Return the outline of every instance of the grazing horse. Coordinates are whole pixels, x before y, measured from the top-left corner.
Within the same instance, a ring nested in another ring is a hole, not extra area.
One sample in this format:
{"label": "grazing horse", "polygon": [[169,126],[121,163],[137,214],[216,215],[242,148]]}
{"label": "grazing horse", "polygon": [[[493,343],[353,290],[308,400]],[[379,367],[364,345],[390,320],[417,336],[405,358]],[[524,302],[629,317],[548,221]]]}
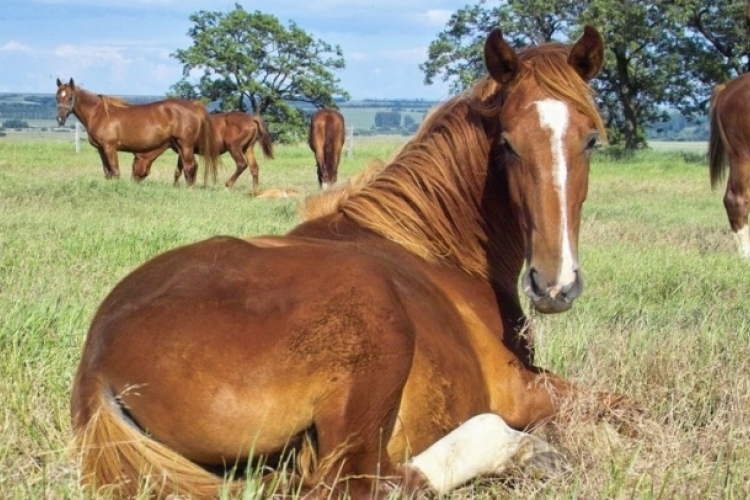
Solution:
{"label": "grazing horse", "polygon": [[231,490],[244,484],[215,474],[242,465],[262,467],[267,494],[283,477],[286,457],[299,467],[292,483],[326,497],[348,494],[357,499],[386,496],[394,486],[408,493],[423,488],[443,493],[480,474],[498,473],[512,455],[544,448],[523,430],[555,418],[563,399],[579,391],[574,385],[534,365],[518,284],[524,265],[523,288],[534,307],[545,314],[566,311],[583,290],[577,256],[582,204],[586,198],[590,156],[604,129],[587,82],[599,72],[603,59],[603,40],[596,29],[588,27],[574,45],[548,44],[514,51],[497,29],[488,36],[484,49],[487,75],[468,93],[451,99],[429,115],[414,138],[386,165],[329,213],[307,220],[285,235],[249,238],[219,237],[171,250],[150,260],[122,280],[103,301],[92,322],[72,390],[72,424],[84,480],[95,488],[105,487],[116,496],[130,496],[147,486],[156,497],[215,498],[225,480]]}
{"label": "grazing horse", "polygon": [[[130,104],[118,98],[97,95],[75,85],[72,77],[68,83],[63,83],[57,78],[57,121],[62,126],[71,112],[79,119],[87,130],[89,141],[98,151],[102,160],[105,178],[119,178],[120,174],[117,151],[125,151],[137,154],[171,147],[178,153],[180,162],[184,169],[188,185],[194,185],[197,169],[194,154],[196,147],[200,149],[206,161],[206,175],[215,178],[219,156],[218,150],[214,141],[213,129],[205,106],[197,101],[171,99],[143,104]],[[133,171],[134,180],[141,180]]]}
{"label": "grazing horse", "polygon": [[724,177],[729,165],[729,174],[725,194],[723,199],[731,229],[734,235],[740,255],[750,259],[750,230],[748,226],[748,212],[750,208],[750,118],[750,74],[744,74],[726,83],[718,85],[715,89],[711,99],[709,149],[709,160],[711,185],[714,189]]}
{"label": "grazing horse", "polygon": [[[210,114],[210,118],[214,132],[214,141],[219,149],[219,155],[229,151],[236,165],[236,171],[226,183],[226,187],[231,188],[239,177],[249,165],[252,176],[253,194],[257,195],[259,191],[259,167],[252,147],[259,141],[266,159],[273,159],[273,146],[271,137],[266,128],[264,122],[260,116],[247,114],[239,111],[230,112]],[[136,154],[133,167],[134,175],[143,178],[149,175],[151,166],[156,159],[168,146],[166,146],[148,153]],[[179,161],[174,176],[174,184],[177,185],[182,172],[182,165]],[[201,153],[200,148],[196,148],[196,153]]]}
{"label": "grazing horse", "polygon": [[322,109],[312,114],[308,138],[308,143],[315,156],[319,186],[324,189],[335,184],[342,151],[345,140],[345,128],[343,115],[338,111],[331,109]]}

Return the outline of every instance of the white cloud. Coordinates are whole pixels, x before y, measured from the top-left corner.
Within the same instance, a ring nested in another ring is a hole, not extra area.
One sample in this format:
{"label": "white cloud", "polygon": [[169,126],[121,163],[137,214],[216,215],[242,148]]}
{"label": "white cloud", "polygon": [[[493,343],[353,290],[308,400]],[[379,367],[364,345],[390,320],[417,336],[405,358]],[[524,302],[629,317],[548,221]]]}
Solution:
{"label": "white cloud", "polygon": [[9,41],[0,47],[0,52],[31,52],[32,50],[30,46],[22,44],[22,43],[14,41]]}

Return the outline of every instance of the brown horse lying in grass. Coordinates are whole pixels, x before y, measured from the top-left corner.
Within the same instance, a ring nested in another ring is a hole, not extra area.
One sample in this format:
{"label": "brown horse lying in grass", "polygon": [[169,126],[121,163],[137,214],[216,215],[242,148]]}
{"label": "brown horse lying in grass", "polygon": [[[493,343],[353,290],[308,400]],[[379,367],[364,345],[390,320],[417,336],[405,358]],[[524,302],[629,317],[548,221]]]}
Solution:
{"label": "brown horse lying in grass", "polygon": [[[259,167],[253,150],[255,145],[259,140],[264,156],[268,159],[273,159],[273,147],[272,140],[261,117],[256,115],[251,115],[238,111],[231,112],[210,114],[210,118],[214,132],[214,141],[218,148],[220,154],[229,152],[236,165],[236,171],[226,182],[226,187],[232,188],[239,177],[249,166],[252,176],[252,191],[254,195],[259,194]],[[165,146],[151,152],[136,155],[133,166],[133,174],[135,178],[142,179],[148,176],[153,163],[169,146]],[[178,184],[183,171],[182,164],[179,160],[174,175],[174,185]],[[196,153],[201,154],[200,148],[196,148]]]}
{"label": "brown horse lying in grass", "polygon": [[336,183],[338,168],[345,139],[345,128],[343,115],[338,111],[331,109],[322,109],[312,114],[308,137],[308,143],[315,155],[317,174],[320,187],[325,189]]}
{"label": "brown horse lying in grass", "polygon": [[448,101],[427,118],[417,134],[388,165],[330,209],[305,222],[286,235],[243,239],[219,237],[169,251],[147,262],[121,281],[102,303],[92,323],[73,387],[72,418],[84,481],[93,488],[128,497],[146,489],[162,499],[172,494],[214,499],[223,486],[233,491],[251,486],[215,473],[246,465],[263,472],[263,495],[271,495],[286,477],[285,463],[295,465],[294,484],[321,496],[384,497],[395,486],[407,492],[428,488],[442,494],[478,475],[500,472],[513,456],[527,458],[547,447],[524,431],[556,417],[562,400],[578,391],[570,383],[534,365],[517,286],[524,264],[523,289],[536,309],[548,314],[567,310],[582,291],[577,248],[582,205],[586,197],[590,155],[604,129],[587,83],[600,69],[603,57],[602,37],[590,26],[572,47],[552,43],[515,52],[495,30],[485,42],[485,60],[489,73],[471,92]]}
{"label": "brown horse lying in grass", "polygon": [[[194,156],[196,149],[200,150],[206,162],[206,175],[215,179],[219,156],[209,115],[204,105],[197,101],[171,99],[143,104],[130,104],[119,98],[97,95],[76,86],[72,78],[68,83],[63,83],[57,78],[57,121],[62,126],[70,114],[74,114],[86,128],[89,141],[98,151],[102,160],[105,178],[119,178],[120,174],[117,151],[125,151],[137,154],[172,148],[178,153],[180,164],[184,170],[188,185],[193,185],[196,179],[197,165]],[[133,177],[136,181],[141,179],[134,170]]]}

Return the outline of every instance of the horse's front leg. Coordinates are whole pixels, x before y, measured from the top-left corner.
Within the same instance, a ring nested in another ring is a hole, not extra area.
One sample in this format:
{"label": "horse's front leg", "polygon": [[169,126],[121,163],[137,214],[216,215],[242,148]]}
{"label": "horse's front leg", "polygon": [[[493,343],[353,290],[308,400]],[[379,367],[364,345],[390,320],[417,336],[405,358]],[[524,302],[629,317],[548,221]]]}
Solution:
{"label": "horse's front leg", "polygon": [[182,171],[186,181],[187,186],[190,187],[194,185],[196,180],[198,166],[195,157],[194,148],[195,146],[184,141],[178,141],[177,145],[178,157],[179,155],[177,172],[175,172],[175,184],[176,186],[179,178],[178,172]]}
{"label": "horse's front leg", "polygon": [[533,460],[549,469],[558,468],[565,462],[564,457],[546,442],[530,434],[513,429],[498,415],[489,413],[479,415],[470,419],[402,466],[403,487],[408,494],[426,488],[441,496],[478,477],[496,475],[513,465],[520,465]]}
{"label": "horse's front leg", "polygon": [[113,178],[118,179],[120,175],[117,152],[116,148],[109,146],[103,146],[98,148],[98,151],[103,164],[105,178],[109,179]]}

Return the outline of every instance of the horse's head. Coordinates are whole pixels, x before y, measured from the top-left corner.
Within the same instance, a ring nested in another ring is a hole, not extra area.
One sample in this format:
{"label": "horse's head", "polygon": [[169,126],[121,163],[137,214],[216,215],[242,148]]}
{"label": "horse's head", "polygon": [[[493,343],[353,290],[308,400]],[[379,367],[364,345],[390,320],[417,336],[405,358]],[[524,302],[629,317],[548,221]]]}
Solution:
{"label": "horse's head", "polygon": [[57,106],[57,113],[56,117],[57,121],[60,126],[64,125],[69,114],[74,111],[76,100],[76,88],[72,77],[68,83],[63,83],[58,77],[57,84],[58,89],[56,94]]}
{"label": "horse's head", "polygon": [[565,311],[582,292],[582,281],[578,264],[578,240],[582,206],[587,194],[590,155],[604,130],[600,117],[593,103],[587,82],[597,74],[603,63],[603,40],[598,31],[587,26],[582,37],[570,48],[557,44],[549,44],[516,52],[504,40],[500,30],[494,30],[485,43],[485,61],[490,75],[503,89],[503,100],[500,116],[499,154],[506,170],[511,201],[520,218],[525,237],[526,270],[522,279],[522,287],[539,312],[550,313]]}

